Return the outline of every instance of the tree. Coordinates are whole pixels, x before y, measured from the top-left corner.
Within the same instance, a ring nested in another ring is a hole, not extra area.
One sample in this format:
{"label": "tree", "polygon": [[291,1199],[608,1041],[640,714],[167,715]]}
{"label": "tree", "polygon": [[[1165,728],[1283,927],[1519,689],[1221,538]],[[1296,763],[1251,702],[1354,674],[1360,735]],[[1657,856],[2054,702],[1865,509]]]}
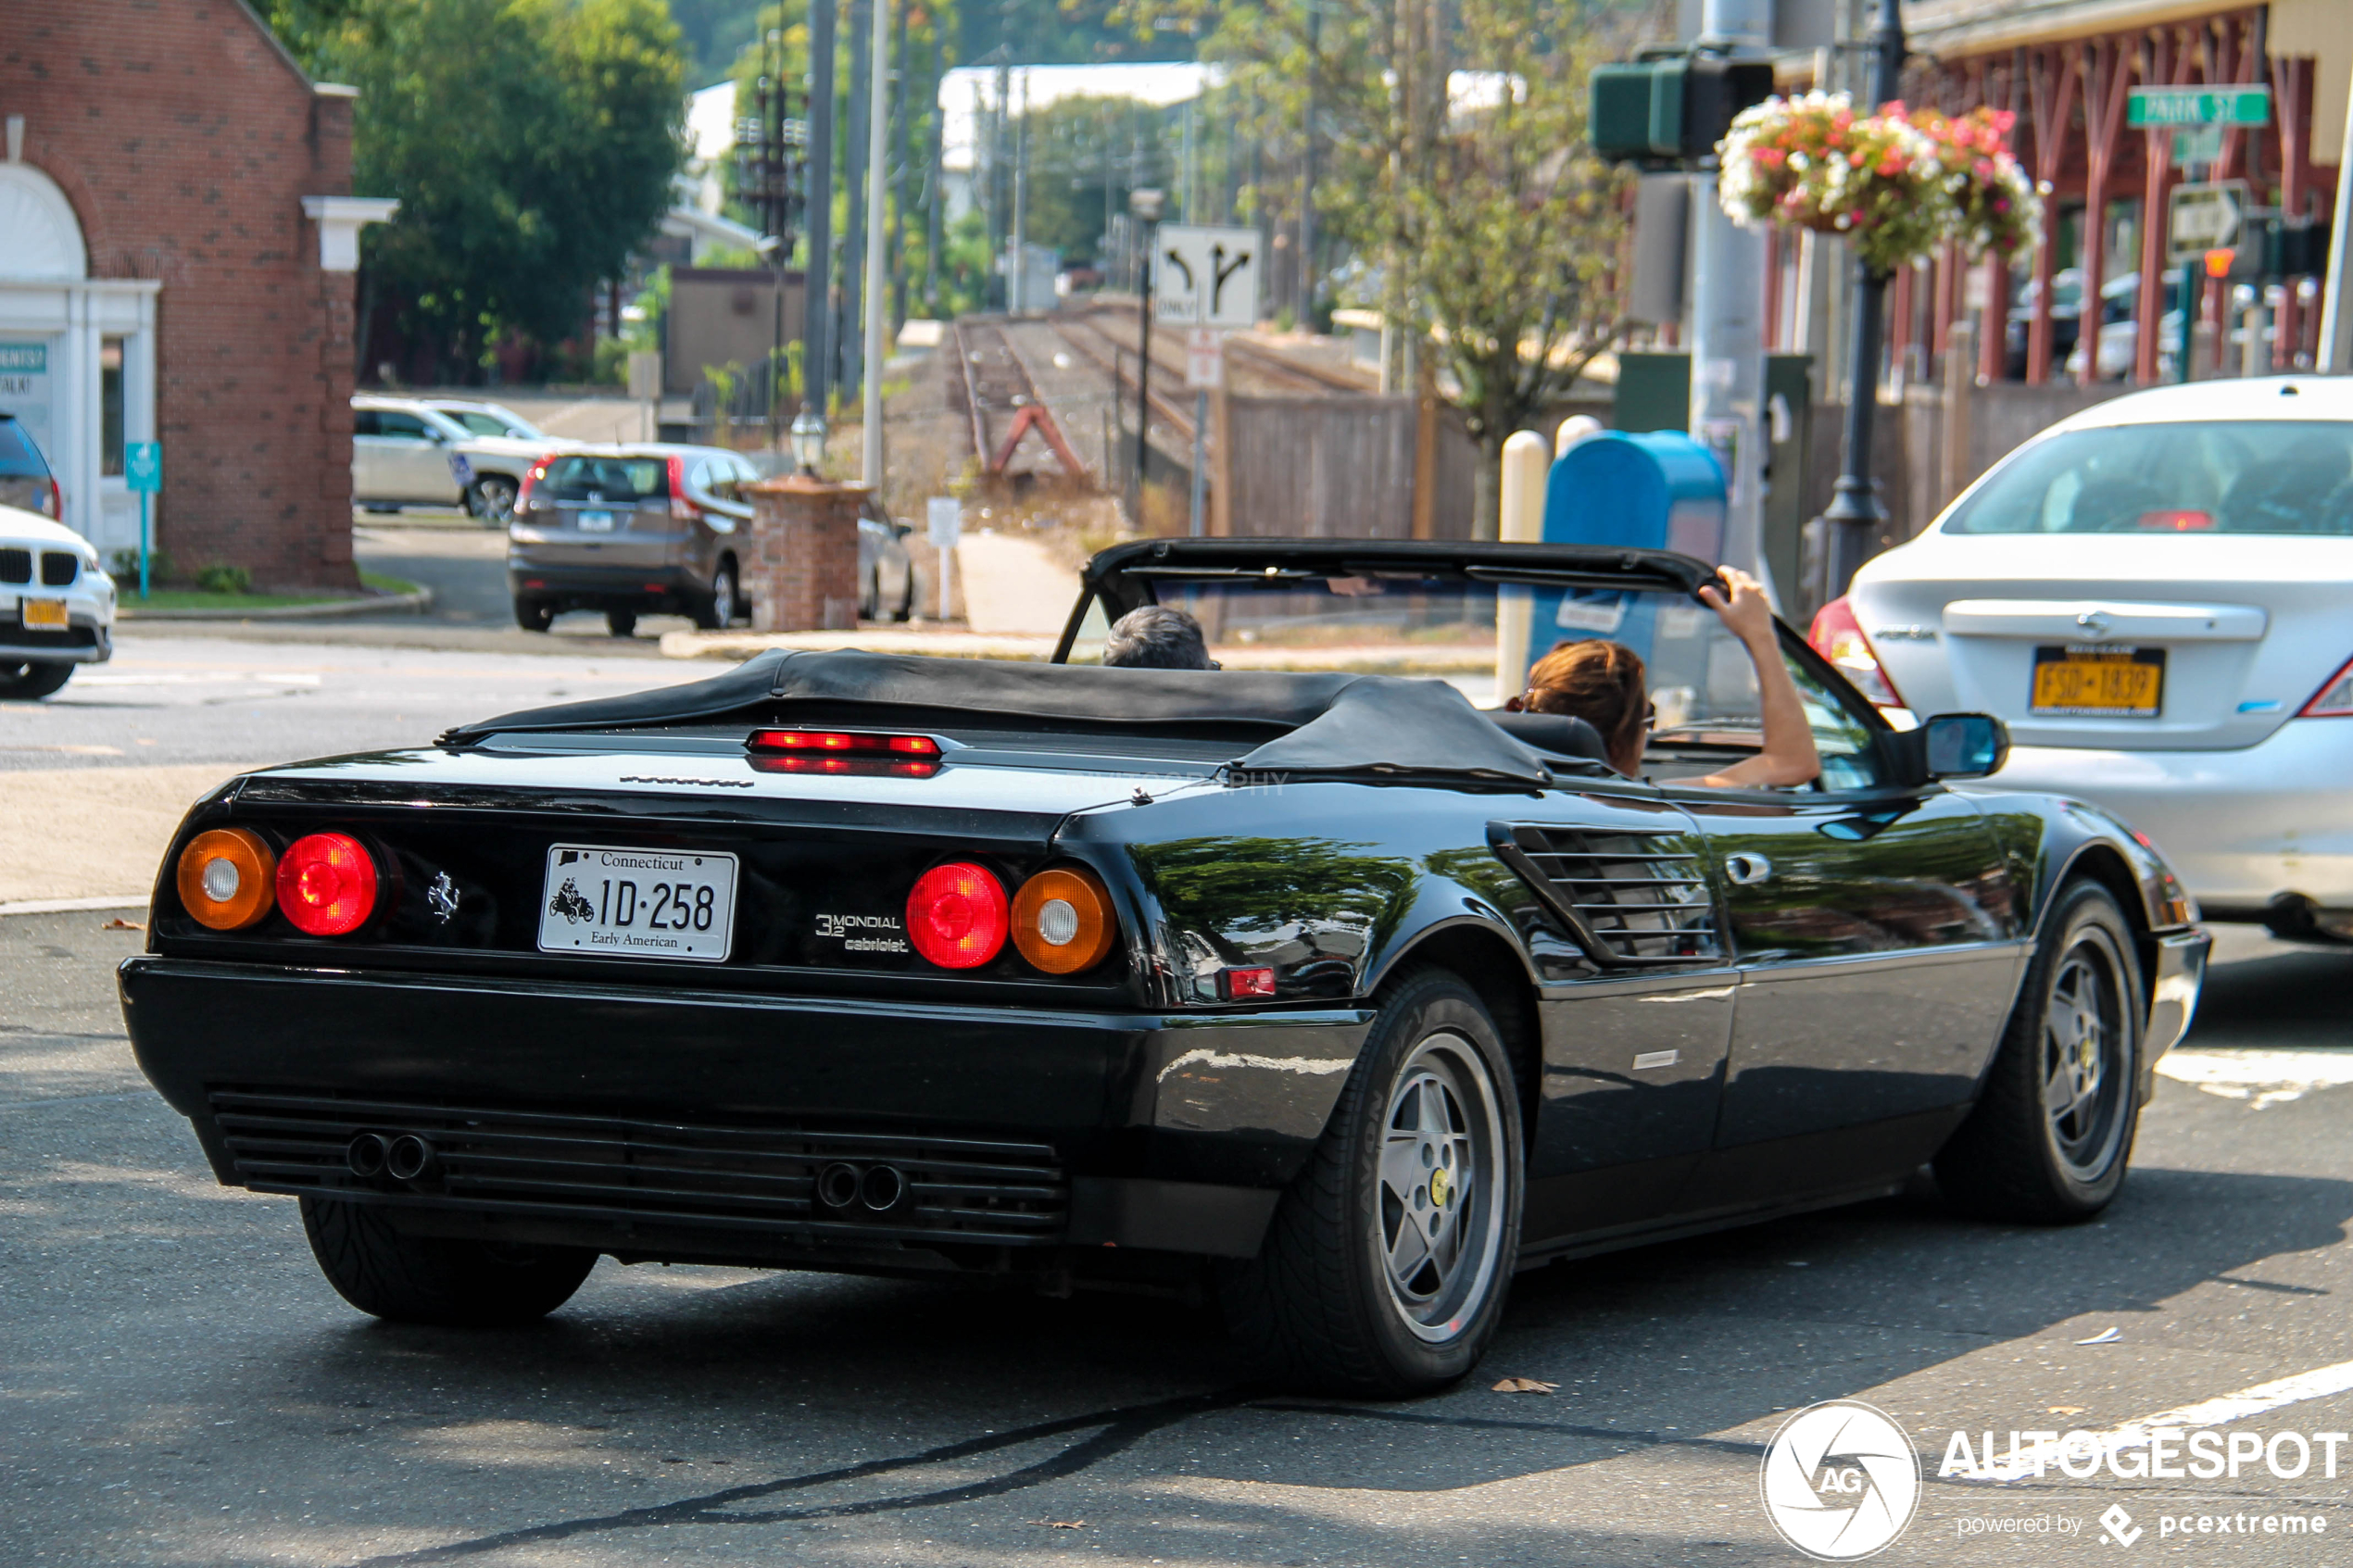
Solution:
{"label": "tree", "polygon": [[[1494,536],[1502,443],[1564,397],[1587,365],[1620,335],[1618,252],[1623,231],[1620,178],[1592,155],[1584,119],[1590,64],[1632,41],[1629,8],[1529,0],[1191,0],[1192,12],[1210,27],[1202,56],[1228,66],[1229,81],[1259,115],[1262,133],[1294,132],[1313,115],[1319,170],[1312,199],[1331,237],[1355,252],[1355,272],[1400,335],[1426,345],[1437,393],[1459,408],[1482,452],[1474,507],[1477,534]],[[1169,9],[1154,0],[1127,0],[1122,15],[1140,26]]]}
{"label": "tree", "polygon": [[353,175],[357,190],[400,199],[398,218],[365,236],[363,298],[386,304],[440,375],[472,380],[497,338],[511,331],[551,345],[580,331],[594,285],[619,275],[671,204],[671,180],[683,159],[684,80],[679,34],[661,0],[277,0],[271,19],[311,71],[358,85]]}

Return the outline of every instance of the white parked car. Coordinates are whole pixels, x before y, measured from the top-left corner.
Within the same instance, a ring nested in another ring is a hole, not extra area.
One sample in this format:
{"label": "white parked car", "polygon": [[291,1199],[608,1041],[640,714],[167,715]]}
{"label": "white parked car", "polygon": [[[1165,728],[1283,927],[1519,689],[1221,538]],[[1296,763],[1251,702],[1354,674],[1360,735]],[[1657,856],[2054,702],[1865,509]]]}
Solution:
{"label": "white parked car", "polygon": [[[404,505],[459,505],[486,524],[503,527],[512,519],[515,501],[531,466],[552,453],[574,448],[580,444],[545,435],[497,405],[454,399],[411,399],[363,394],[354,396],[353,484],[355,502],[371,512],[396,512]],[[532,433],[526,436],[505,433],[515,427]]]}
{"label": "white parked car", "polygon": [[2016,744],[1994,785],[2076,796],[2120,814],[2160,846],[2210,917],[2262,921],[2281,935],[2353,938],[2353,381],[2296,376],[2208,383],[2145,391],[2095,406],[2041,433],[1987,472],[1917,539],[1866,564],[1848,594],[1817,617],[1813,642],[1884,705],[1925,712],[1980,709],[2003,716]]}
{"label": "white parked car", "polygon": [[101,569],[95,550],[75,532],[34,512],[0,504],[0,700],[33,700],[48,696],[66,685],[78,664],[104,662],[111,658],[111,634],[117,608],[114,581]]}

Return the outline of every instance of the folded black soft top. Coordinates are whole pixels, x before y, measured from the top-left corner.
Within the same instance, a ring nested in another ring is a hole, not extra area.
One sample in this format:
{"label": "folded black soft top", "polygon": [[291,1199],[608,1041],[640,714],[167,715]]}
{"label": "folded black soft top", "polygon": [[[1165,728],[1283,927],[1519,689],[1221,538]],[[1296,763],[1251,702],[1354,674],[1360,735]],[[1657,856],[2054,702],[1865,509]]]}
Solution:
{"label": "folded black soft top", "polygon": [[775,650],[712,679],[620,696],[529,709],[452,729],[440,738],[445,746],[474,746],[497,734],[623,729],[765,715],[778,718],[796,704],[910,709],[1004,721],[1047,721],[1121,727],[1231,725],[1265,729],[1270,738],[1234,760],[1237,770],[1300,776],[1431,776],[1541,786],[1551,776],[1542,756],[1482,716],[1454,687],[1439,681],[1341,673],[1172,671],[950,659],[851,651],[803,652]]}

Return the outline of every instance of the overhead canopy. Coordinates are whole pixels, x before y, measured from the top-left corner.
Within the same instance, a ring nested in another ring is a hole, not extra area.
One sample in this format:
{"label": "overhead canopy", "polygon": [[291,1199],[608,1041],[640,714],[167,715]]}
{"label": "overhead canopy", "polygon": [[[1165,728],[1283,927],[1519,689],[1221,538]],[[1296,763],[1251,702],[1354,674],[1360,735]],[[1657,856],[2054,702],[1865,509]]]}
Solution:
{"label": "overhead canopy", "polygon": [[779,721],[800,709],[823,709],[829,722],[850,722],[846,710],[876,709],[871,723],[922,723],[944,728],[1046,722],[1110,730],[1213,726],[1261,731],[1266,737],[1235,759],[1239,770],[1313,776],[1422,776],[1541,786],[1550,776],[1541,755],[1488,721],[1457,690],[1441,682],[1359,674],[1172,671],[956,659],[857,652],[778,652],[765,653],[714,679],[621,696],[524,710],[450,730],[441,744],[469,746],[497,734],[628,729],[723,721]]}

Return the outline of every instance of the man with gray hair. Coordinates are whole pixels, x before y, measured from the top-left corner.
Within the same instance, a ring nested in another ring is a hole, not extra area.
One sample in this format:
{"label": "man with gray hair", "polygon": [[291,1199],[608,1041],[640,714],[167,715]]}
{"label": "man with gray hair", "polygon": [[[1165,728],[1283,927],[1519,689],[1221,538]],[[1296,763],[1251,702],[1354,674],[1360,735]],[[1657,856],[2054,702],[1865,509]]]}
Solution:
{"label": "man with gray hair", "polygon": [[1145,606],[1126,613],[1113,626],[1104,646],[1101,663],[1108,667],[1216,671],[1220,665],[1209,658],[1203,633],[1196,618],[1182,610],[1158,606]]}

